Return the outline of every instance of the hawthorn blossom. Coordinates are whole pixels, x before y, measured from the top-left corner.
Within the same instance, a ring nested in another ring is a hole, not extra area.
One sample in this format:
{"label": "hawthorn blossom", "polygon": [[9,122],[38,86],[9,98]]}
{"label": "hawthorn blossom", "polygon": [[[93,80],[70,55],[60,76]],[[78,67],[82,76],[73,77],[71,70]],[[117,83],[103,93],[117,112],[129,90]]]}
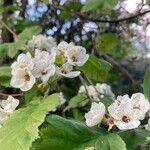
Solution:
{"label": "hawthorn blossom", "polygon": [[100,124],[105,114],[105,107],[103,103],[99,102],[100,103],[93,102],[91,108],[89,112],[85,114],[85,117],[87,126],[91,127],[96,125]]}
{"label": "hawthorn blossom", "polygon": [[117,126],[120,130],[125,130],[137,128],[140,125],[140,121],[136,118],[135,118],[133,109],[133,105],[130,102],[122,103],[121,104],[117,101],[116,101],[108,107],[108,111],[111,119],[112,120],[114,121],[112,123]]}
{"label": "hawthorn blossom", "polygon": [[114,98],[115,96],[111,89],[111,86],[105,83],[99,84],[101,83],[97,83],[95,87],[100,94],[101,94],[101,98],[105,96],[106,94],[106,96],[110,96],[110,97]]}
{"label": "hawthorn blossom", "polygon": [[57,52],[58,54],[63,52],[65,56],[67,54],[67,50],[75,45],[71,42],[72,43],[68,43],[64,41],[63,41],[59,43],[56,48],[57,50]]}
{"label": "hawthorn blossom", "polygon": [[31,54],[29,52],[25,54],[21,53],[23,54],[21,54],[17,57],[17,61],[12,64],[11,66],[12,70],[12,75],[14,73],[17,68],[31,70],[33,69],[33,64],[34,66]]}
{"label": "hawthorn blossom", "polygon": [[56,67],[56,74],[69,78],[73,78],[79,76],[80,75],[80,71],[73,71],[73,66],[67,63],[64,64],[60,67]]}
{"label": "hawthorn blossom", "polygon": [[132,95],[131,98],[131,102],[133,106],[134,114],[134,115],[137,119],[142,120],[145,118],[145,114],[150,110],[150,103],[146,97],[141,93],[136,93]]}
{"label": "hawthorn blossom", "polygon": [[45,51],[41,51],[37,49],[36,48],[34,60],[34,65],[33,70],[32,72],[35,78],[42,78],[40,79],[44,82],[47,82],[51,76],[53,76],[55,73],[55,65],[52,63],[54,63],[56,54],[55,51],[51,53],[51,54]]}
{"label": "hawthorn blossom", "polygon": [[[99,84],[101,83],[97,83],[95,86],[93,85],[86,86],[86,88],[90,97],[95,101],[98,101],[106,95],[106,96],[110,96],[112,98],[116,97],[115,96],[113,92],[111,91],[111,87],[105,83]],[[84,86],[82,85],[79,90],[79,93],[85,93],[86,91]]]}
{"label": "hawthorn blossom", "polygon": [[36,35],[38,36],[33,36],[33,38],[29,41],[27,46],[29,50],[30,49],[35,50],[36,49],[45,50],[50,52],[52,48],[56,46],[56,44],[55,39],[51,37],[47,37],[43,35]]}
{"label": "hawthorn blossom", "polygon": [[2,108],[3,108],[6,113],[10,113],[11,114],[16,108],[19,104],[19,100],[14,98],[15,97],[9,96],[8,96],[7,100],[2,100],[0,104]]}
{"label": "hawthorn blossom", "polygon": [[[8,96],[9,97],[5,100],[2,100],[0,104],[1,108],[0,109],[0,122],[1,123],[11,115],[15,110],[16,108],[19,104],[19,100],[12,97],[13,96]],[[0,123],[0,127],[1,129],[2,125]]]}
{"label": "hawthorn blossom", "polygon": [[74,46],[73,43],[68,43],[64,41],[60,42],[57,46],[58,47],[55,47],[51,50],[55,50],[57,55],[56,54],[56,59],[55,63],[58,65],[60,65],[64,64],[68,61],[67,58],[67,50],[69,47],[73,47]]}
{"label": "hawthorn blossom", "polygon": [[68,59],[68,63],[74,66],[83,66],[86,62],[88,60],[89,56],[90,55],[86,54],[86,49],[84,47],[80,46],[72,46],[67,48],[67,51],[66,55]]}
{"label": "hawthorn blossom", "polygon": [[128,95],[120,96],[117,97],[117,100],[122,103],[129,102],[131,103],[133,107],[133,111],[134,115],[137,119],[142,120],[145,118],[145,114],[150,110],[150,104],[147,98],[141,93],[136,93],[132,95],[130,99]]}
{"label": "hawthorn blossom", "polygon": [[32,74],[31,72],[26,69],[17,69],[13,74],[11,81],[11,85],[16,88],[20,88],[22,91],[26,91],[30,90],[33,86],[35,82],[35,78]]}

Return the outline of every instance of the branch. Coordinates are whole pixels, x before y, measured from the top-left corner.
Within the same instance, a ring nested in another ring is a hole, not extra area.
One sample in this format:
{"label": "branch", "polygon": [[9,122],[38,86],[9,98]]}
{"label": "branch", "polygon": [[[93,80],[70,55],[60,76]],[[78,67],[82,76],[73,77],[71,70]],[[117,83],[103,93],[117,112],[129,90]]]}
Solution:
{"label": "branch", "polygon": [[[79,11],[71,10],[70,13],[75,16],[83,20],[96,22],[105,23],[116,23],[123,22],[128,20],[132,20],[133,19],[144,15],[148,13],[150,13],[150,10],[146,10],[146,11],[135,14],[128,17],[123,18],[115,20],[100,19],[95,19]],[[69,10],[65,10],[62,6],[58,6],[52,5],[52,8],[58,9],[63,11],[67,11]]]}
{"label": "branch", "polygon": [[94,19],[89,17],[87,18],[91,21],[97,22],[108,23],[116,23],[123,22],[129,20],[131,20],[135,18],[140,17],[148,13],[150,13],[150,10],[148,10],[141,13],[138,13],[134,15],[127,17],[116,20],[108,20]]}
{"label": "branch", "polygon": [[0,22],[2,25],[3,26],[12,34],[15,39],[17,35],[16,34],[13,30],[12,32],[12,29],[7,26],[1,19]]}
{"label": "branch", "polygon": [[24,93],[11,94],[4,93],[0,93],[0,96],[2,96],[6,97],[10,95],[14,97],[19,97],[24,96]]}

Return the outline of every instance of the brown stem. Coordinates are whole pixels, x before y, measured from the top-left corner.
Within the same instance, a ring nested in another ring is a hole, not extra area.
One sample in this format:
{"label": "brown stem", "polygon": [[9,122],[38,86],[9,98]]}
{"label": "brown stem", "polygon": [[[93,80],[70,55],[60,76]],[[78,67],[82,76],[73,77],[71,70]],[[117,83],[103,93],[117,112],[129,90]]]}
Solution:
{"label": "brown stem", "polygon": [[[123,22],[128,20],[132,20],[133,19],[144,15],[148,13],[150,13],[150,10],[147,10],[143,12],[140,12],[136,14],[132,15],[128,17],[123,18],[114,20],[100,19],[95,19],[79,11],[71,10],[70,13],[79,18],[82,20],[91,21],[103,23],[116,23]],[[65,10],[62,6],[58,6],[52,5],[53,8],[65,11],[69,11],[67,10]]]}
{"label": "brown stem", "polygon": [[10,95],[14,97],[19,97],[24,96],[24,93],[19,93],[13,94],[1,93],[0,91],[0,96],[2,96],[6,97]]}

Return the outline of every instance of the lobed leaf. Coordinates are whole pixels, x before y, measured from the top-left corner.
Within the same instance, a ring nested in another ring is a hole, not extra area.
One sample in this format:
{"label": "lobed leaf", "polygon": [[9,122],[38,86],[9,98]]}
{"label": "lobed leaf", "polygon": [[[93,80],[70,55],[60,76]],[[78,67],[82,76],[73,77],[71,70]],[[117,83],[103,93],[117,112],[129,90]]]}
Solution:
{"label": "lobed leaf", "polygon": [[29,150],[33,141],[38,138],[38,128],[44,121],[44,119],[48,111],[52,110],[57,106],[59,105],[59,96],[58,94],[54,94],[44,98],[41,102],[39,101],[31,104],[24,108],[22,108],[16,111],[10,118],[5,121],[2,128],[0,128],[0,149],[3,150]]}
{"label": "lobed leaf", "polygon": [[126,150],[126,148],[125,144],[121,138],[117,134],[113,133],[107,134],[104,130],[98,129],[100,130],[96,130],[89,128],[82,123],[77,121],[64,119],[64,118],[54,115],[52,116],[47,117],[47,120],[50,125],[46,128],[41,130],[41,138],[34,143],[33,148],[33,149],[38,150],[83,150],[87,147],[93,147],[97,150]]}
{"label": "lobed leaf", "polygon": [[79,69],[86,75],[90,78],[97,81],[105,81],[107,79],[108,75],[109,72],[111,68],[111,64],[105,61],[106,60],[99,59],[93,55],[90,55],[90,56],[87,62],[81,67]]}

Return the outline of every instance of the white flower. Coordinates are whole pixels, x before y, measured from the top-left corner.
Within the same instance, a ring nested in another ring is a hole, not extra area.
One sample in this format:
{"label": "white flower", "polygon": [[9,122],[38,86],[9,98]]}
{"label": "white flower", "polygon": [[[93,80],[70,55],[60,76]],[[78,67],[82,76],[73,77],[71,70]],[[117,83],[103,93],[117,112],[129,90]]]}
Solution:
{"label": "white flower", "polygon": [[30,90],[33,86],[35,82],[35,78],[32,74],[31,72],[26,69],[17,69],[13,74],[11,81],[11,85],[16,88],[20,88],[22,91],[26,91]]}
{"label": "white flower", "polygon": [[145,118],[145,114],[150,110],[150,104],[148,100],[149,99],[146,99],[144,95],[141,93],[136,93],[132,95],[130,99],[128,95],[120,96],[117,97],[117,100],[122,103],[130,102],[132,104],[133,108],[133,115],[139,120],[143,120]]}
{"label": "white flower", "polygon": [[88,60],[89,56],[90,55],[86,54],[86,49],[84,47],[80,46],[71,46],[67,48],[67,52],[66,55],[68,59],[68,63],[75,66],[77,65],[78,66],[83,66],[86,62]]}
{"label": "white flower", "polygon": [[72,43],[68,43],[64,41],[63,41],[59,43],[57,47],[56,46],[57,52],[58,54],[63,53],[64,53],[65,56],[67,53],[68,48],[70,48],[74,46],[74,44]]}
{"label": "white flower", "polygon": [[150,131],[150,118],[148,121],[148,124],[145,125],[145,129],[149,131]]}
{"label": "white flower", "polygon": [[26,54],[21,54],[17,57],[17,61],[12,64],[11,66],[12,70],[12,75],[14,73],[17,68],[31,70],[33,69],[33,64],[34,66],[31,54],[29,52]]}
{"label": "white flower", "polygon": [[5,110],[4,111],[11,114],[16,108],[19,104],[19,100],[14,98],[15,97],[9,96],[8,96],[7,100],[2,100],[1,105],[0,103],[1,107]]}
{"label": "white flower", "polygon": [[71,71],[73,70],[73,66],[67,63],[63,64],[61,67],[57,67],[56,69],[56,73],[59,75],[64,76],[68,78],[73,78],[79,76],[80,72],[81,71]]}
{"label": "white flower", "polygon": [[114,121],[114,125],[115,125],[121,130],[127,130],[136,128],[140,125],[140,121],[136,118],[134,117],[133,110],[133,106],[130,102],[122,103],[121,104],[117,101],[116,101],[108,107],[108,109],[111,119],[112,117]]}
{"label": "white flower", "polygon": [[73,43],[68,43],[64,41],[63,41],[59,43],[58,46],[53,48],[52,50],[55,50],[57,54],[56,58],[56,62],[54,62],[58,65],[61,65],[67,62],[68,61],[67,59],[67,55],[66,55],[67,53],[67,49],[70,47],[74,46]]}
{"label": "white flower", "polygon": [[131,98],[131,102],[133,106],[134,111],[134,115],[137,119],[142,120],[145,118],[145,114],[150,110],[150,104],[148,100],[149,99],[146,99],[144,95],[141,93],[136,93],[132,95]]}
{"label": "white flower", "polygon": [[51,76],[53,76],[55,73],[55,65],[53,64],[55,60],[56,53],[55,51],[50,54],[49,53],[45,51],[41,51],[37,49],[36,48],[34,62],[33,74],[36,78],[41,78],[41,79],[43,82],[47,82]]}
{"label": "white flower", "polygon": [[[14,112],[16,108],[19,104],[19,100],[12,97],[13,96],[7,96],[9,97],[5,100],[2,100],[0,104],[1,108],[0,109],[0,122],[1,123],[6,119]],[[2,127],[1,124],[0,125],[0,129]]]}
{"label": "white flower", "polygon": [[91,108],[89,112],[85,114],[85,117],[87,126],[91,127],[99,124],[99,122],[100,124],[105,114],[105,108],[104,104],[100,102],[98,103],[93,102]]}
{"label": "white flower", "polygon": [[[102,84],[98,83],[94,86],[92,85],[86,86],[86,88],[90,97],[95,101],[99,101],[100,99],[104,97],[104,95],[111,96],[113,99],[115,96],[111,90],[111,87],[108,85],[104,83]],[[79,90],[79,93],[85,93],[86,91],[84,86],[81,86]]]}
{"label": "white flower", "polygon": [[104,97],[102,95],[106,96],[104,95],[109,96],[113,98],[115,97],[114,93],[112,91],[110,86],[105,83],[99,84],[101,83],[97,83],[95,87],[100,94],[102,94],[101,97]]}
{"label": "white flower", "polygon": [[[92,100],[97,101],[101,100],[99,98],[99,94],[95,87],[92,85],[88,85],[90,86],[86,86],[87,91]],[[79,90],[79,93],[86,93],[85,87],[83,86],[81,86]]]}
{"label": "white flower", "polygon": [[43,35],[36,35],[38,36],[33,36],[33,38],[29,41],[27,46],[28,48],[33,50],[37,49],[49,51],[50,52],[52,48],[56,46],[56,44],[55,39],[51,37],[47,37]]}

